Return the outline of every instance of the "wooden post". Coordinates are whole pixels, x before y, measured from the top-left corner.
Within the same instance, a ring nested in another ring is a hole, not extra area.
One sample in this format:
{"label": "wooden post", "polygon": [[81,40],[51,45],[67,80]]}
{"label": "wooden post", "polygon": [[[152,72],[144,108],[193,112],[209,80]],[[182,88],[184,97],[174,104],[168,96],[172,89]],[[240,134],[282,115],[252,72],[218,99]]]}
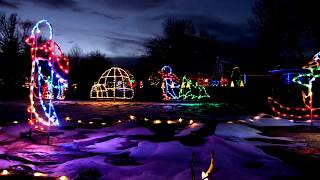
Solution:
{"label": "wooden post", "polygon": [[31,140],[32,136],[32,129],[30,127],[29,132],[29,137]]}
{"label": "wooden post", "polygon": [[191,175],[192,180],[193,180],[197,179],[195,177],[194,166],[195,154],[196,153],[192,152],[192,157],[190,165]]}
{"label": "wooden post", "polygon": [[49,130],[47,133],[47,145],[49,145],[50,135]]}

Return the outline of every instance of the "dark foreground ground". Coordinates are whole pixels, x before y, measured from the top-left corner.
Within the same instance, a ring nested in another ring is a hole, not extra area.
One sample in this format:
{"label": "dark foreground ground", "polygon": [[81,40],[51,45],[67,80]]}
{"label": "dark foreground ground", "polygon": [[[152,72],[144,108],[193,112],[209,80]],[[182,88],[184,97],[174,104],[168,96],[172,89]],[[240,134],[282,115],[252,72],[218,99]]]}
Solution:
{"label": "dark foreground ground", "polygon": [[[187,102],[165,103],[143,102],[77,101],[66,101],[54,104],[58,113],[63,126],[59,128],[51,128],[50,145],[46,145],[46,134],[33,133],[32,139],[20,136],[30,128],[26,123],[28,116],[26,112],[27,101],[2,101],[0,105],[0,169],[7,170],[11,174],[0,176],[2,178],[40,178],[33,175],[56,177],[64,176],[75,179],[192,179],[192,168],[196,178],[201,180],[201,172],[206,170],[209,166],[211,152],[215,152],[216,166],[213,177],[217,179],[318,179],[317,169],[320,165],[320,131],[317,127],[311,128],[306,123],[293,123],[287,120],[273,117],[254,119],[253,116],[257,115],[256,111],[240,105],[223,103],[203,103]],[[194,153],[194,161],[191,160]]]}

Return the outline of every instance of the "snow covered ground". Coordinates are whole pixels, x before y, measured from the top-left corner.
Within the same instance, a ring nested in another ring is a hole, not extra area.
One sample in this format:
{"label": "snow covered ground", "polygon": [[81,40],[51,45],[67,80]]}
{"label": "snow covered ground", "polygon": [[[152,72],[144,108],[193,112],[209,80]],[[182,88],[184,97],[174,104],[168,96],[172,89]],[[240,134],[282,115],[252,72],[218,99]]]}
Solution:
{"label": "snow covered ground", "polygon": [[[89,105],[73,103],[67,103],[66,107],[62,113],[62,117],[70,117],[69,124],[76,124],[74,128],[66,129],[55,128],[51,129],[50,145],[46,145],[46,139],[44,135],[35,133],[32,140],[27,138],[21,138],[20,133],[28,131],[29,127],[26,123],[10,124],[3,125],[0,131],[0,169],[7,169],[11,166],[23,164],[32,168],[34,172],[40,172],[55,176],[60,176],[64,175],[71,178],[91,176],[95,176],[101,179],[129,179],[133,180],[144,179],[191,179],[191,170],[190,165],[193,152],[195,156],[194,167],[196,179],[201,179],[201,172],[206,171],[209,166],[211,152],[214,152],[216,160],[214,179],[243,179],[247,180],[266,179],[283,179],[303,176],[298,170],[275,157],[265,153],[260,146],[292,146],[296,145],[290,137],[273,137],[265,135],[255,127],[269,126],[270,124],[282,122],[275,119],[270,122],[266,120],[252,121],[251,117],[239,121],[235,119],[228,122],[216,122],[209,114],[205,120],[207,106],[196,106],[173,104],[137,103],[121,103],[117,106],[106,105],[107,103],[95,103],[93,108]],[[80,106],[81,111],[77,112],[72,111],[72,106]],[[160,124],[153,124],[155,117],[161,120]],[[177,108],[181,108],[180,114],[173,113]],[[179,116],[183,116],[183,122],[176,121]],[[117,114],[119,107],[120,105],[122,115]],[[287,144],[276,144],[281,141],[289,142]],[[128,115],[133,113],[134,117],[129,119]],[[106,122],[104,126],[94,124]],[[111,126],[110,119],[116,119]],[[168,118],[176,123],[168,123]],[[291,121],[283,123],[287,125],[292,123]],[[199,114],[201,120],[195,119]],[[146,110],[141,112],[141,106]],[[194,122],[190,123],[191,118]],[[81,123],[77,122],[81,119]]]}

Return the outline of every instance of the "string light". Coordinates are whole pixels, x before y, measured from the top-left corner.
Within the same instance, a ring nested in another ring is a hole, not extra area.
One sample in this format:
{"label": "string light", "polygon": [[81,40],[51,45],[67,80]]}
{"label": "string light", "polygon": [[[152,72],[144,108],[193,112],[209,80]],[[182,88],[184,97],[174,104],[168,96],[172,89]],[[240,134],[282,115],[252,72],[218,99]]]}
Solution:
{"label": "string light", "polygon": [[[197,81],[194,85],[192,81],[185,76],[183,76],[182,82],[179,93],[179,98],[182,98],[183,100],[190,99],[197,99],[199,100],[203,98],[209,98],[210,96],[208,95],[204,86],[199,86]],[[196,92],[197,92],[197,94],[193,93]],[[193,90],[196,89],[195,91]]]}
{"label": "string light", "polygon": [[61,176],[60,175],[59,180],[68,180],[70,179],[66,176]]}
{"label": "string light", "polygon": [[0,174],[5,176],[10,174],[8,170],[4,170],[1,172],[2,173]]}
{"label": "string light", "polygon": [[172,124],[177,122],[171,120],[167,120],[167,124]]}
{"label": "string light", "polygon": [[134,120],[136,117],[133,115],[131,115],[129,116],[130,120]]}
{"label": "string light", "polygon": [[162,81],[161,87],[162,91],[163,100],[167,101],[173,99],[179,99],[175,92],[175,89],[179,89],[180,85],[178,84],[180,80],[179,79],[173,72],[172,74],[172,68],[169,66],[164,66],[159,73],[161,75]]}
{"label": "string light", "polygon": [[70,121],[71,119],[68,115],[65,119],[65,120]]}
{"label": "string light", "polygon": [[[63,77],[66,77],[69,71],[69,62],[68,58],[64,56],[60,48],[57,43],[52,40],[53,35],[52,30],[51,24],[46,20],[40,20],[33,28],[31,34],[25,41],[30,47],[32,62],[30,85],[30,106],[28,107],[28,111],[30,114],[29,124],[34,125],[35,129],[43,130],[42,125],[49,126],[59,126],[59,121],[57,115],[54,108],[52,100],[55,98],[60,99],[64,99],[64,92],[68,86],[67,80]],[[45,24],[49,30],[49,39],[45,40],[41,39],[41,34],[40,25]],[[41,104],[42,110],[37,109],[37,104]],[[55,97],[55,91],[57,95]]]}
{"label": "string light", "polygon": [[[285,117],[300,119],[304,119],[309,118],[311,123],[313,118],[317,118],[320,116],[314,114],[315,111],[320,110],[320,108],[314,108],[313,105],[313,83],[316,79],[320,77],[319,70],[320,70],[320,66],[319,62],[320,58],[320,52],[318,52],[307,65],[302,67],[302,68],[307,70],[309,72],[307,73],[300,74],[292,79],[293,82],[307,88],[307,95],[303,90],[302,93],[302,99],[305,107],[286,107],[281,104],[273,98],[271,97],[268,98],[269,103],[273,111],[280,116]],[[305,115],[300,115],[288,114],[288,113],[293,111],[300,112],[301,112]],[[303,83],[301,79],[306,80],[308,78],[307,83]],[[278,107],[278,109],[275,108]]]}
{"label": "string light", "polygon": [[35,172],[34,175],[36,177],[48,177],[48,174],[46,174],[39,172]]}
{"label": "string light", "polygon": [[157,75],[153,74],[152,74],[148,77],[148,81],[151,86],[158,86],[158,84],[159,84],[161,80]]}
{"label": "string light", "polygon": [[153,123],[156,124],[161,124],[161,120],[154,120]]}
{"label": "string light", "polygon": [[103,99],[132,99],[134,96],[134,91],[133,86],[131,82],[131,80],[127,72],[124,70],[120,68],[116,67],[112,67],[104,72],[99,79],[98,82],[93,85],[90,92],[90,98]]}

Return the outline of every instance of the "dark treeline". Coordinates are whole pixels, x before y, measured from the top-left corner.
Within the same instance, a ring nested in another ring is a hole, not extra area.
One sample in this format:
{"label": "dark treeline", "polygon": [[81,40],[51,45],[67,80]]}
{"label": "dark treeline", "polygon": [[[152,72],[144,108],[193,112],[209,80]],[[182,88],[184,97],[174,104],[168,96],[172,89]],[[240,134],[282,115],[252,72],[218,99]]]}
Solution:
{"label": "dark treeline", "polygon": [[[208,30],[199,29],[192,21],[175,17],[169,18],[163,22],[163,35],[147,40],[144,45],[146,49],[146,55],[141,57],[133,72],[136,80],[146,81],[151,74],[157,74],[163,65],[170,65],[178,76],[189,75],[217,76],[217,74],[228,76],[232,67],[239,66],[242,72],[249,74],[267,74],[269,70],[284,67],[299,67],[307,62],[320,48],[320,26],[317,22],[317,1],[309,0],[302,1],[298,0],[256,0],[252,8],[252,15],[247,22],[247,37],[230,43],[222,41]],[[0,88],[13,89],[21,89],[22,85],[29,82],[31,63],[29,49],[24,42],[25,37],[29,34],[33,23],[21,21],[16,14],[10,15],[0,14]],[[103,53],[96,51],[85,54],[79,46],[75,46],[68,54],[70,60],[69,91],[69,97],[77,94],[77,97],[87,98],[91,87],[103,72],[111,66],[111,60]]]}
{"label": "dark treeline", "polygon": [[196,29],[191,21],[183,19],[170,18],[163,23],[163,36],[151,39],[145,43],[145,46],[147,51],[147,55],[141,59],[139,66],[140,72],[143,74],[139,74],[138,77],[145,78],[145,73],[155,73],[160,70],[161,67],[165,65],[170,65],[175,73],[181,76],[195,74],[199,72],[210,75],[213,73],[217,54],[217,43],[214,37],[203,31],[196,30]]}
{"label": "dark treeline", "polygon": [[[6,92],[12,92],[19,89],[28,82],[28,78],[30,73],[31,65],[31,61],[29,49],[24,41],[30,30],[31,26],[31,22],[21,22],[15,13],[8,16],[0,12],[0,87],[6,87],[6,89],[1,88],[1,92],[2,96],[6,96],[11,93]],[[14,95],[19,95],[18,93]]]}
{"label": "dark treeline", "polygon": [[317,22],[319,17],[317,13],[320,4],[319,1],[309,0],[256,0],[253,9],[253,15],[249,20],[250,29],[256,36],[256,47],[254,47],[254,57],[268,69],[275,68],[275,66],[282,67],[296,67],[299,65],[305,64],[312,56],[320,50],[320,24]]}
{"label": "dark treeline", "polygon": [[84,98],[88,98],[91,87],[97,81],[104,71],[111,67],[111,61],[107,58],[105,54],[100,52],[99,50],[93,51],[87,54],[84,54],[81,48],[77,45],[70,50],[70,52],[68,55],[70,58],[70,66],[69,83],[70,87],[69,91],[69,98],[77,98],[81,97]]}

